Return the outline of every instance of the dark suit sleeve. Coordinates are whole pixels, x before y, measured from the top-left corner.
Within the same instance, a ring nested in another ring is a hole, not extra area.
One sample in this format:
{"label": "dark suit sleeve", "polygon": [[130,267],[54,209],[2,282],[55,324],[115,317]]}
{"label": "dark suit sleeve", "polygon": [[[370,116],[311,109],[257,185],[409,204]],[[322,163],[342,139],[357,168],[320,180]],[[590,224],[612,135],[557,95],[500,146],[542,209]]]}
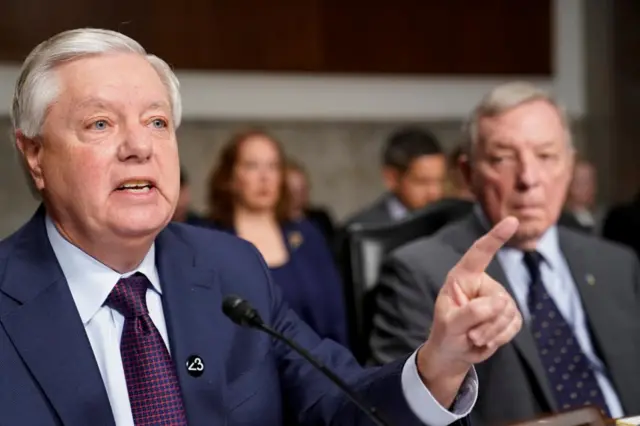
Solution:
{"label": "dark suit sleeve", "polygon": [[408,262],[402,260],[397,256],[392,256],[382,264],[381,273],[376,291],[376,305],[370,342],[373,360],[377,363],[385,364],[406,356],[419,347],[426,339],[432,320],[437,293],[430,284],[425,282],[428,278],[413,271]]}
{"label": "dark suit sleeve", "polygon": [[[269,283],[270,295],[270,315],[267,321],[277,330],[298,343],[350,385],[367,403],[376,407],[392,425],[417,426],[422,424],[413,413],[404,398],[401,381],[402,370],[406,359],[402,359],[379,368],[363,369],[347,349],[330,340],[322,340],[286,306],[277,287],[271,281],[265,264],[261,259],[266,279]],[[356,426],[372,425],[371,421],[350,402],[340,390],[306,361],[282,343],[274,340],[273,346],[278,362],[282,390],[286,402],[300,426],[315,425]],[[464,419],[460,424],[466,424]]]}

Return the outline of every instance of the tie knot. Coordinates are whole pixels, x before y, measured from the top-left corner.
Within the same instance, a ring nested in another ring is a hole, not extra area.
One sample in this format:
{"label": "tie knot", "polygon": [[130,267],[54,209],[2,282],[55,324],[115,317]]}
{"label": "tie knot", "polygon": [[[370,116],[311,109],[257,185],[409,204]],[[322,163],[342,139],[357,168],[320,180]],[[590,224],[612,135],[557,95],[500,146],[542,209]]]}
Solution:
{"label": "tie knot", "polygon": [[538,252],[534,250],[535,251],[525,251],[524,253],[523,260],[530,274],[533,282],[539,277],[540,271],[540,265],[543,259],[542,255]]}
{"label": "tie knot", "polygon": [[120,279],[107,298],[107,304],[127,318],[142,316],[148,314],[148,308],[146,302],[146,292],[149,282],[146,276],[139,273],[137,273],[129,277]]}

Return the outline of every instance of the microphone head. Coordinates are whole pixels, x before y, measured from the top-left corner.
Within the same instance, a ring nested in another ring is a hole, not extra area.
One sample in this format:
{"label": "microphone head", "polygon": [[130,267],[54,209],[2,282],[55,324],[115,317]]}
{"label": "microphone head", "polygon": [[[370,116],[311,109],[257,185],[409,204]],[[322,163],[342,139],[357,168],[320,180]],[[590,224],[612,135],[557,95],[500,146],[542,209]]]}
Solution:
{"label": "microphone head", "polygon": [[235,323],[242,326],[259,326],[263,324],[263,322],[258,313],[249,303],[249,302],[236,295],[232,295],[225,297],[222,306],[223,313]]}

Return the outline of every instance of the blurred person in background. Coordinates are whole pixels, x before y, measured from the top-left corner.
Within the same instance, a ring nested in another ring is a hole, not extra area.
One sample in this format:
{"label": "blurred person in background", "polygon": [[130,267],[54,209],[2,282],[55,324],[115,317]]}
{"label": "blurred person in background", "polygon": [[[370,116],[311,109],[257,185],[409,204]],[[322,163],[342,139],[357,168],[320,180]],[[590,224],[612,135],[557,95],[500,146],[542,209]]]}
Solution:
{"label": "blurred person in background", "polygon": [[597,198],[597,173],[594,165],[588,161],[580,159],[576,161],[574,168],[572,181],[569,187],[565,208],[567,214],[572,216],[579,228],[589,233],[600,234],[601,225],[603,213],[603,209],[596,204]]}
{"label": "blurred person in background", "polygon": [[181,165],[180,176],[180,191],[176,209],[172,218],[172,221],[181,222],[198,226],[209,226],[209,223],[199,215],[191,210],[191,191],[190,184],[187,173]]}
{"label": "blurred person in background", "polygon": [[346,316],[342,284],[327,242],[317,228],[304,218],[291,219],[291,200],[285,176],[285,157],[280,144],[264,132],[251,130],[234,135],[223,148],[219,161],[211,176],[209,184],[209,217],[214,227],[234,234],[252,243],[262,254],[276,283],[282,288],[284,297],[293,310],[322,337],[332,339],[344,345],[348,344]]}
{"label": "blurred person in background", "polygon": [[346,221],[345,227],[353,223],[370,224],[383,224],[401,220],[409,216],[412,212],[421,209],[429,204],[442,198],[446,173],[446,159],[439,141],[430,131],[419,128],[404,128],[391,135],[387,142],[382,154],[382,173],[387,192],[370,206],[359,212]]}
{"label": "blurred person in background", "polygon": [[289,158],[286,168],[286,179],[288,190],[290,194],[290,206],[291,210],[290,215],[291,219],[296,220],[301,220],[306,219],[318,227],[318,228],[325,237],[329,245],[333,245],[335,230],[334,223],[331,216],[327,210],[321,207],[311,205],[310,200],[310,182],[308,174],[304,167],[299,163]]}

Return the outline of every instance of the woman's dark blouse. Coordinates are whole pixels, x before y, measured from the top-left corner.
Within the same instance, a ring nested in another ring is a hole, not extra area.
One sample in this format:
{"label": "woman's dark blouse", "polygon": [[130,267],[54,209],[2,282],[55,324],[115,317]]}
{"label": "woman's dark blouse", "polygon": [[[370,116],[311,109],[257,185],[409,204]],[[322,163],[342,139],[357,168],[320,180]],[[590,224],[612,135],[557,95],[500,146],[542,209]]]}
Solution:
{"label": "woman's dark blouse", "polygon": [[[342,282],[327,242],[319,230],[312,224],[305,220],[285,223],[281,228],[283,238],[289,253],[289,260],[283,265],[270,267],[270,272],[275,283],[282,289],[284,298],[292,309],[317,333],[322,337],[331,339],[348,346],[347,324]],[[217,229],[235,234],[234,230],[213,226]]]}

